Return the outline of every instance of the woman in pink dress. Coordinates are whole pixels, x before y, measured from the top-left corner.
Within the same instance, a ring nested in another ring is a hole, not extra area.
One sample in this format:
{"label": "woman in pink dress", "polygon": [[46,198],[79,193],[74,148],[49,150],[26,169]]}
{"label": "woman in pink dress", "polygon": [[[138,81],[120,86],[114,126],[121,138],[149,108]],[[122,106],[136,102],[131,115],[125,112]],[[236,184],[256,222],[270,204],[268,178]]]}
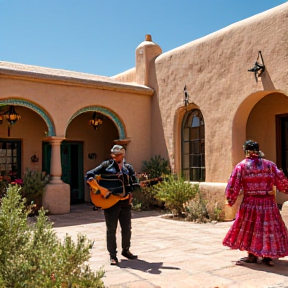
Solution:
{"label": "woman in pink dress", "polygon": [[249,263],[257,263],[258,257],[263,257],[262,261],[269,266],[274,266],[273,259],[288,256],[288,231],[283,221],[275,200],[275,196],[273,190],[274,185],[278,190],[288,194],[288,181],[283,172],[277,168],[276,164],[268,160],[259,157],[259,143],[249,140],[244,143],[243,149],[245,150],[246,158],[235,166],[229,180],[225,192],[229,207],[234,204],[241,189],[244,194],[243,199],[235,220],[232,226],[229,230],[223,241],[223,245],[227,246],[233,249],[244,250],[248,252],[248,257],[241,258],[236,264],[240,264],[244,262]]}

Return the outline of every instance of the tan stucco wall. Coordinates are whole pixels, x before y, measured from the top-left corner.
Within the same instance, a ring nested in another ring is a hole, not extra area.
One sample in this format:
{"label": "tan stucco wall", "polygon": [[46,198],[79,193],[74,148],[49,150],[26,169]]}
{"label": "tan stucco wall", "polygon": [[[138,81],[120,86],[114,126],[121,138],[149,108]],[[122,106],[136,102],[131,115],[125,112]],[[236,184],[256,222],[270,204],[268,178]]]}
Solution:
{"label": "tan stucco wall", "polygon": [[[155,61],[157,84],[155,97],[159,98],[159,105],[166,147],[153,144],[152,149],[154,154],[160,154],[168,147],[168,154],[175,158],[175,167],[178,172],[181,168],[179,143],[180,137],[173,140],[173,135],[181,135],[177,130],[180,126],[181,118],[177,120],[177,115],[183,106],[183,89],[185,85],[190,96],[190,102],[196,103],[192,107],[198,106],[204,116],[205,126],[206,182],[226,182],[232,168],[236,163],[232,159],[239,159],[243,158],[242,145],[246,137],[246,122],[238,126],[234,123],[236,112],[243,101],[257,91],[267,91],[259,96],[259,100],[271,91],[280,90],[287,94],[288,90],[287,72],[288,60],[288,20],[287,16],[288,10],[288,2],[275,8],[232,25],[207,36],[160,55]],[[261,81],[256,84],[253,73],[247,72],[254,64],[260,49],[262,52],[266,68]],[[243,135],[237,143],[233,143],[233,127],[237,127]],[[246,119],[247,121],[250,111],[248,111]],[[233,153],[239,155],[235,157]]]}
{"label": "tan stucco wall", "polygon": [[112,77],[111,78],[121,82],[131,83],[136,82],[136,68],[132,68],[132,69],[126,71],[122,73],[116,75]]}
{"label": "tan stucco wall", "polygon": [[[25,100],[31,102],[45,110],[51,117],[55,125],[56,135],[60,137],[65,137],[65,133],[69,120],[76,112],[82,108],[92,106],[103,107],[108,109],[117,115],[124,125],[127,138],[132,139],[127,148],[127,160],[135,163],[135,169],[140,170],[142,165],[142,161],[149,159],[151,151],[150,143],[151,133],[151,122],[150,118],[151,110],[151,96],[128,93],[80,86],[75,86],[50,83],[41,83],[33,81],[28,81],[16,79],[5,79],[5,81],[0,81],[0,99],[16,98]],[[93,129],[88,124],[89,118],[82,121],[86,128]],[[78,136],[76,140],[84,139],[83,134]],[[44,131],[48,131],[46,126],[40,135],[44,137]],[[105,147],[108,152],[111,148],[109,139],[109,147]],[[117,134],[113,140],[120,138]],[[110,134],[108,129],[104,132]],[[21,119],[17,125],[23,120]]]}

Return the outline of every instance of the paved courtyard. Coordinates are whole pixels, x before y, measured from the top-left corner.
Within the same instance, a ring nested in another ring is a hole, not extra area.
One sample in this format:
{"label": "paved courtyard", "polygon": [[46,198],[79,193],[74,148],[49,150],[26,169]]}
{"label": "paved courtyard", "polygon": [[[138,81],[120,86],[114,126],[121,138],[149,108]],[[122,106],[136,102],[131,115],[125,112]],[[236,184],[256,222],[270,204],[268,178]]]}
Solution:
{"label": "paved courtyard", "polygon": [[[66,233],[76,238],[79,233],[85,235],[94,242],[90,262],[93,269],[98,270],[101,266],[106,272],[103,281],[108,288],[154,288],[158,287],[165,288],[222,288],[226,287],[233,288],[269,288],[288,287],[288,257],[275,260],[275,267],[268,267],[262,263],[256,264],[246,264],[242,266],[235,265],[235,261],[240,258],[246,256],[246,252],[231,250],[221,245],[222,241],[232,222],[225,222],[213,224],[202,224],[164,219],[159,212],[153,211],[133,212],[132,227],[132,240],[131,251],[138,256],[138,260],[128,260],[121,256],[121,249],[118,252],[119,266],[111,266],[106,248],[106,235],[103,211],[93,211],[90,203],[72,206],[70,214],[60,215],[51,215],[50,219],[54,222],[54,226],[59,237],[63,237]],[[288,220],[288,206],[284,206],[282,214],[287,226]],[[117,246],[121,248],[121,238],[120,229],[117,229]]]}

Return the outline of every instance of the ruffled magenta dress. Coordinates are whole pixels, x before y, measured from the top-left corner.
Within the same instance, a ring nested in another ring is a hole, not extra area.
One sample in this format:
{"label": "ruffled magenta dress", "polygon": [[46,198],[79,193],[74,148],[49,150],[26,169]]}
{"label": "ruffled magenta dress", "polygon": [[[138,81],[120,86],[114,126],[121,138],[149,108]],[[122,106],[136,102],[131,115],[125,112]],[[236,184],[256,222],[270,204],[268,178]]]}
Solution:
{"label": "ruffled magenta dress", "polygon": [[280,213],[275,200],[275,195],[269,195],[267,191],[272,191],[275,185],[278,190],[288,194],[288,181],[283,172],[277,168],[276,164],[268,160],[255,157],[250,157],[237,164],[230,177],[225,192],[227,201],[230,206],[234,204],[241,190],[243,191],[244,196],[235,220],[225,237],[222,244],[233,249],[245,250],[259,257],[281,258],[288,255],[288,232]]}

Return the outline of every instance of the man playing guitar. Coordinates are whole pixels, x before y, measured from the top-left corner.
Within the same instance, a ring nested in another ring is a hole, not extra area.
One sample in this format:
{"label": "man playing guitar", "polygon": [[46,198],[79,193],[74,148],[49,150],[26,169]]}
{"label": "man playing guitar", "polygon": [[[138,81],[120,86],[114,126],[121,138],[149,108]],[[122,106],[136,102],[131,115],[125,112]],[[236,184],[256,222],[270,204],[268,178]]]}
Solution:
{"label": "man playing guitar", "polygon": [[104,212],[107,232],[106,233],[107,249],[110,255],[110,265],[118,265],[117,253],[116,232],[118,219],[121,227],[122,243],[122,255],[129,259],[137,259],[137,256],[132,254],[130,251],[131,237],[131,207],[133,184],[138,183],[133,167],[124,161],[125,151],[121,145],[114,145],[111,150],[111,159],[103,162],[100,165],[86,173],[86,178],[87,182],[91,188],[91,200],[97,207],[101,201],[103,204],[102,208]]}

